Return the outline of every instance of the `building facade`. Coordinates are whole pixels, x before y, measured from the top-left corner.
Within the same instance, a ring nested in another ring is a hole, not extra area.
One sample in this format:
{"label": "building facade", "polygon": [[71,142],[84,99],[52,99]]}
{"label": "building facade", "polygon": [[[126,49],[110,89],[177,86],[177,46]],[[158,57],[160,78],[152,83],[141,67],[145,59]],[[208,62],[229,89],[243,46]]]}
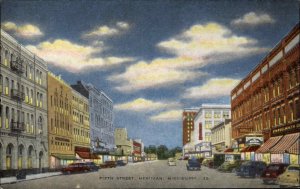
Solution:
{"label": "building facade", "polygon": [[82,81],[78,81],[76,84],[71,87],[89,99],[90,121],[90,133],[91,149],[93,153],[103,154],[104,153],[108,153],[108,151],[114,149],[115,146],[114,141],[114,136],[113,113],[113,102],[104,92],[97,89],[91,84],[87,84]]}
{"label": "building facade", "polygon": [[231,120],[229,119],[225,119],[225,121],[220,123],[220,124],[214,126],[211,130],[212,135],[211,133],[212,139],[211,137],[212,147],[212,151],[219,152],[223,152],[231,147],[232,140],[231,133]]}
{"label": "building facade", "polygon": [[48,130],[49,152],[49,161],[50,169],[56,169],[66,165],[72,162],[76,159],[74,151],[73,137],[74,133],[73,134],[72,99],[73,97],[72,92],[72,88],[58,76],[55,75],[48,71]]}
{"label": "building facade", "polygon": [[183,146],[191,142],[191,133],[194,129],[194,117],[198,111],[200,109],[198,108],[185,108],[182,114],[182,128],[183,134],[182,138],[183,140],[182,142]]}
{"label": "building facade", "polygon": [[212,148],[211,144],[212,140],[212,134],[211,129],[216,126],[225,121],[225,119],[231,119],[230,105],[212,104],[203,104],[197,113],[194,118],[194,126],[195,128],[191,135],[192,135],[191,145],[195,146],[195,150],[197,154],[201,153],[201,156],[209,157],[212,156]]}
{"label": "building facade", "polygon": [[41,59],[26,49],[13,38],[1,29],[0,59],[1,63],[0,70],[0,91],[1,95],[0,104],[0,131],[1,135],[0,142],[0,169],[5,176],[14,175],[17,170],[25,170],[29,173],[35,173],[45,171],[50,167],[48,163],[47,114],[47,64]]}
{"label": "building facade", "polygon": [[[300,34],[299,24],[297,24],[268,54],[231,92],[232,118],[232,135],[239,145],[245,145],[245,135],[256,133],[263,136],[263,142],[267,143],[269,146],[263,150],[257,150],[262,153],[266,152],[270,157],[270,153],[277,154],[282,157],[283,153],[288,152],[290,147],[295,144],[299,138],[295,137],[295,143],[291,144],[287,143],[278,148],[275,145],[286,142],[284,138],[292,138],[300,132],[300,102],[299,98],[300,66],[300,55],[299,44]],[[294,155],[299,155],[299,145],[294,152],[292,149]],[[272,157],[265,159],[272,159]]]}

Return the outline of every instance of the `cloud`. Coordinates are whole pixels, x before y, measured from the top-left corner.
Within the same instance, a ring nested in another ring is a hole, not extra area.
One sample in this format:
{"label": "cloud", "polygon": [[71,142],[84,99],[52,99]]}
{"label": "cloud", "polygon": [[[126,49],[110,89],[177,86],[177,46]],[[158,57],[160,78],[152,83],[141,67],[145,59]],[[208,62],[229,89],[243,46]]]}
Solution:
{"label": "cloud", "polygon": [[231,90],[241,81],[237,79],[225,78],[215,78],[207,81],[207,82],[200,86],[194,87],[192,87],[186,90],[183,96],[184,98],[191,99],[209,99],[221,97],[230,95]]}
{"label": "cloud", "polygon": [[139,112],[148,112],[150,111],[162,109],[172,107],[177,107],[181,105],[179,103],[163,102],[156,102],[142,98],[139,98],[132,101],[121,104],[118,104],[113,107],[117,110],[125,110]]}
{"label": "cloud", "polygon": [[260,47],[259,48],[257,40],[243,36],[238,36],[229,29],[217,23],[212,22],[202,25],[198,24],[192,26],[178,35],[170,38],[157,44],[158,48],[167,53],[172,55],[172,57],[166,58],[159,57],[149,61],[141,60],[135,64],[129,67],[122,73],[112,75],[107,79],[110,81],[115,82],[119,85],[115,89],[124,93],[153,88],[160,88],[176,84],[180,84],[197,79],[209,75],[198,69],[210,64],[224,64],[237,59],[262,53],[268,51],[270,48]]}
{"label": "cloud", "polygon": [[[196,79],[201,77],[207,75],[207,74],[200,71],[196,72],[188,70],[184,70],[176,69],[171,65],[165,63],[173,60],[166,60],[166,62],[162,59],[157,62],[154,61],[149,63],[141,61],[136,64],[129,66],[124,73],[111,75],[108,79],[110,81],[116,82],[120,85],[115,88],[119,91],[124,92],[134,92],[139,90],[151,88],[164,87],[169,86],[174,84],[183,83],[187,81]],[[177,60],[178,59],[173,59],[175,65]]]}
{"label": "cloud", "polygon": [[170,111],[161,112],[160,114],[150,117],[150,120],[157,122],[168,122],[177,121],[181,119],[182,115],[182,110],[168,110]]}
{"label": "cloud", "polygon": [[270,24],[275,23],[275,21],[270,15],[266,14],[258,14],[254,12],[250,12],[246,14],[241,18],[234,19],[231,23],[231,25],[238,26],[255,26],[265,24]]}
{"label": "cloud", "polygon": [[96,27],[96,28],[91,31],[87,32],[82,35],[83,38],[87,38],[102,37],[109,37],[121,34],[123,32],[129,29],[129,24],[125,22],[117,22],[114,26],[110,27],[106,25]]}
{"label": "cloud", "polygon": [[101,58],[99,57],[95,57],[94,54],[102,51],[102,49],[98,47],[86,46],[77,44],[67,40],[61,39],[57,39],[53,41],[46,41],[41,43],[36,46],[28,45],[27,48],[28,49],[42,58],[53,65],[64,69],[70,72],[76,73],[88,70],[103,68],[108,68],[125,63],[130,61],[134,61],[134,58],[126,57],[105,57]]}
{"label": "cloud", "polygon": [[18,25],[13,22],[4,22],[2,25],[2,26],[4,30],[13,32],[17,37],[28,39],[32,39],[40,37],[44,35],[40,29],[36,26],[31,24]]}

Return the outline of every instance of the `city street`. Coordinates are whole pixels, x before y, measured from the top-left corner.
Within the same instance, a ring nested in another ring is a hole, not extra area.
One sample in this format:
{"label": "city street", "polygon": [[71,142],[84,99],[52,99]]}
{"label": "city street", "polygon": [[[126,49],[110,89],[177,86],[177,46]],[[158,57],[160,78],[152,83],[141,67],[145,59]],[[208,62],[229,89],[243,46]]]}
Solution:
{"label": "city street", "polygon": [[220,173],[214,169],[210,169],[203,166],[201,171],[187,171],[185,165],[187,161],[177,161],[177,166],[168,166],[166,161],[155,161],[153,162],[145,162],[127,165],[128,166],[114,168],[102,169],[98,172],[84,173],[80,174],[64,175],[55,176],[46,178],[21,182],[13,184],[4,185],[0,186],[5,189],[42,189],[54,188],[58,189],[67,188],[69,189],[84,188],[90,189],[95,188],[186,188],[231,188],[235,187],[242,188],[278,188],[278,185],[264,185],[259,178],[254,179],[250,178],[240,178],[231,173]]}

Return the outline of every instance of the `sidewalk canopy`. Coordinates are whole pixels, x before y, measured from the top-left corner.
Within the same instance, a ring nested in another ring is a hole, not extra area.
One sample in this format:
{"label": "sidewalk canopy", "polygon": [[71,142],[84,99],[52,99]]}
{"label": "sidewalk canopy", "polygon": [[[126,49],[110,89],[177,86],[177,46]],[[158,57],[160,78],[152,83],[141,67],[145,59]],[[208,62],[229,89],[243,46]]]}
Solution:
{"label": "sidewalk canopy", "polygon": [[228,148],[223,151],[225,152],[233,152],[235,150],[231,148]]}
{"label": "sidewalk canopy", "polygon": [[51,155],[59,159],[64,160],[77,160],[77,158],[73,155],[59,154],[53,154]]}
{"label": "sidewalk canopy", "polygon": [[79,147],[75,147],[75,153],[78,154],[79,157],[83,159],[99,159],[99,157],[98,156],[91,153],[89,148]]}
{"label": "sidewalk canopy", "polygon": [[278,143],[278,142],[282,137],[283,136],[278,136],[276,137],[272,137],[267,140],[256,152],[257,153],[265,153],[269,152],[269,148],[270,149]]}
{"label": "sidewalk canopy", "polygon": [[254,152],[261,146],[249,146],[244,148],[240,151],[243,152]]}
{"label": "sidewalk canopy", "polygon": [[298,139],[288,150],[289,153],[294,154],[299,154],[300,150],[300,138],[298,138]]}
{"label": "sidewalk canopy", "polygon": [[278,154],[284,153],[288,151],[290,147],[292,147],[293,144],[296,143],[297,140],[299,140],[300,134],[300,133],[296,133],[292,134],[288,134],[282,137],[282,138],[275,146],[270,149],[270,152],[273,153],[280,153]]}

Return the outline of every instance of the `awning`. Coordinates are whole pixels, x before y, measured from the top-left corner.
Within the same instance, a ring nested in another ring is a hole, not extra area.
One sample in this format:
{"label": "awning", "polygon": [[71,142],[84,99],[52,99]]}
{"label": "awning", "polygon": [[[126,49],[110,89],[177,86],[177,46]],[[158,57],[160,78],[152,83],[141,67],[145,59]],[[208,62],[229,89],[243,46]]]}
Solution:
{"label": "awning", "polygon": [[59,159],[64,160],[77,160],[77,159],[74,155],[60,154],[50,154],[53,156]]}
{"label": "awning", "polygon": [[244,148],[239,152],[254,152],[259,148],[261,147],[259,146],[248,146]]}
{"label": "awning", "polygon": [[298,139],[287,151],[292,154],[300,154],[299,151],[300,153],[300,138],[298,138]]}
{"label": "awning", "polygon": [[79,147],[75,147],[75,153],[78,154],[79,157],[83,159],[100,159],[98,156],[91,153],[89,148]]}
{"label": "awning", "polygon": [[282,137],[283,136],[278,136],[276,137],[272,137],[270,138],[263,144],[262,145],[256,152],[257,153],[268,153],[270,149],[278,143],[278,142]]}
{"label": "awning", "polygon": [[228,148],[223,151],[225,152],[234,152],[234,149],[230,148]]}
{"label": "awning", "polygon": [[271,153],[279,153],[279,154],[287,152],[292,145],[293,145],[298,139],[299,141],[300,133],[296,133],[292,134],[284,135],[280,141],[273,147],[270,150]]}

